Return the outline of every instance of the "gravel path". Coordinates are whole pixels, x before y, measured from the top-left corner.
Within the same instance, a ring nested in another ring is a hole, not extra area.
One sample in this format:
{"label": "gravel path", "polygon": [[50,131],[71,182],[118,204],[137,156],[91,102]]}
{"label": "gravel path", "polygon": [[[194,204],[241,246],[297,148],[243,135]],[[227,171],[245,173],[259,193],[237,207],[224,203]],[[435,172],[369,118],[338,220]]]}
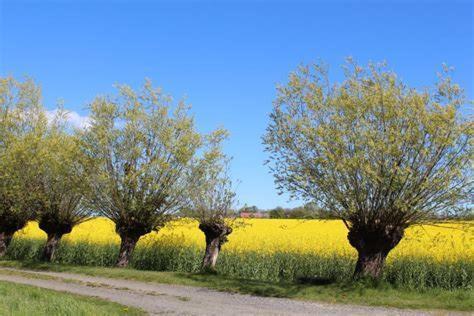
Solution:
{"label": "gravel path", "polygon": [[[140,308],[152,315],[162,314],[185,315],[345,315],[448,315],[448,313],[418,311],[388,308],[319,303],[279,298],[260,297],[248,295],[226,293],[198,287],[152,283],[97,277],[68,273],[46,272],[0,268],[0,280],[46,288],[58,291],[96,297],[126,305]],[[449,313],[453,315],[458,313]]]}

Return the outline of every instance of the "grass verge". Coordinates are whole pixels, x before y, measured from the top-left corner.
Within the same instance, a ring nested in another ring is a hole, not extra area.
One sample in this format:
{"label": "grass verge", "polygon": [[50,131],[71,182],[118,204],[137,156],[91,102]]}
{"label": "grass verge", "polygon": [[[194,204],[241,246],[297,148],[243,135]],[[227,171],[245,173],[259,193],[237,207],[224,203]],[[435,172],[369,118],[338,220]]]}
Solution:
{"label": "grass verge", "polygon": [[305,279],[298,282],[280,282],[276,283],[229,278],[216,274],[208,274],[173,272],[163,272],[84,266],[74,266],[21,261],[6,261],[0,261],[0,266],[18,268],[85,274],[85,275],[134,280],[140,281],[205,287],[221,291],[250,294],[262,296],[278,297],[335,303],[354,304],[403,308],[424,309],[438,309],[468,311],[474,311],[474,291],[470,289],[445,290],[437,288],[422,290],[410,290],[396,287],[387,283],[344,283],[321,279]]}
{"label": "grass verge", "polygon": [[68,294],[46,289],[42,289],[37,287],[0,281],[0,315],[38,315],[36,316],[72,315],[145,315],[145,313],[137,309],[110,302],[104,300],[71,294]]}

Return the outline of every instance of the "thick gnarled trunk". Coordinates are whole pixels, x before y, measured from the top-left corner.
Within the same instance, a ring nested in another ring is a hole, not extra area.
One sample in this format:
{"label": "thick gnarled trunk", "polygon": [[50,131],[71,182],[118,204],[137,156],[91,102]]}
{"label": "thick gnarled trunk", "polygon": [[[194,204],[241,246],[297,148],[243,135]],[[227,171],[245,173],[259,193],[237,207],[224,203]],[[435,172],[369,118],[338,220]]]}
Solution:
{"label": "thick gnarled trunk", "polygon": [[7,232],[0,232],[0,257],[2,257],[6,254],[8,247],[10,244],[13,237],[13,233]]}
{"label": "thick gnarled trunk", "polygon": [[5,255],[15,233],[19,230],[25,227],[27,223],[30,219],[26,217],[19,218],[14,214],[7,212],[3,214],[0,220],[0,258]]}
{"label": "thick gnarled trunk", "polygon": [[205,253],[202,264],[202,269],[205,271],[215,271],[215,268],[220,250],[222,246],[227,240],[227,236],[232,232],[232,228],[222,222],[206,222],[199,225],[200,230],[204,232],[206,239],[206,248]]}
{"label": "thick gnarled trunk", "polygon": [[121,239],[121,243],[118,257],[116,263],[116,267],[127,267],[130,262],[135,248],[137,243],[141,236],[143,236],[151,232],[155,228],[156,231],[159,228],[156,221],[152,222],[135,218],[123,217],[125,218],[121,218],[115,222],[116,226],[116,231]]}
{"label": "thick gnarled trunk", "polygon": [[63,234],[58,233],[54,233],[52,234],[48,234],[47,240],[42,253],[42,260],[49,262],[52,262],[54,259],[56,251],[58,247],[60,241],[63,235]]}
{"label": "thick gnarled trunk", "polygon": [[50,262],[54,260],[54,257],[62,236],[71,232],[75,223],[59,219],[57,216],[50,214],[43,214],[39,219],[39,228],[46,232],[47,236],[47,240],[43,248],[41,259],[44,261]]}
{"label": "thick gnarled trunk", "polygon": [[139,236],[127,235],[122,235],[121,238],[121,244],[118,258],[116,264],[117,267],[126,267],[129,265],[133,252],[140,237]]}
{"label": "thick gnarled trunk", "polygon": [[214,270],[215,268],[218,256],[221,246],[221,242],[219,238],[215,238],[209,241],[208,242],[206,237],[206,248],[205,253],[202,264],[202,268],[205,270]]}
{"label": "thick gnarled trunk", "polygon": [[364,227],[356,226],[352,226],[348,234],[348,239],[350,243],[358,252],[358,258],[353,277],[356,279],[366,277],[377,279],[381,277],[386,258],[389,253],[400,241],[403,237],[405,228],[388,226],[384,227],[376,226],[372,227],[368,225]]}
{"label": "thick gnarled trunk", "polygon": [[358,259],[356,265],[354,273],[354,278],[359,278],[363,277],[368,276],[372,278],[377,279],[381,277],[385,260],[388,254],[384,252],[372,253],[367,253],[359,251],[358,255]]}

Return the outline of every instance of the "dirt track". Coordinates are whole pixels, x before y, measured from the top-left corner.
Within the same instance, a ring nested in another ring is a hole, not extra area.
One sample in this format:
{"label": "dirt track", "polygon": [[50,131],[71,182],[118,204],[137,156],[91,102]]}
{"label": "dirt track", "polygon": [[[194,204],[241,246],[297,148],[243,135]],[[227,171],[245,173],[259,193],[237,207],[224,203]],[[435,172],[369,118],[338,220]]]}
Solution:
{"label": "dirt track", "polygon": [[159,314],[188,315],[440,315],[444,314],[439,312],[434,313],[386,308],[319,303],[277,298],[260,297],[248,295],[225,293],[197,287],[151,283],[98,277],[67,273],[45,272],[0,268],[0,280],[16,283],[26,284],[58,291],[96,297],[123,304],[140,308],[152,315]]}

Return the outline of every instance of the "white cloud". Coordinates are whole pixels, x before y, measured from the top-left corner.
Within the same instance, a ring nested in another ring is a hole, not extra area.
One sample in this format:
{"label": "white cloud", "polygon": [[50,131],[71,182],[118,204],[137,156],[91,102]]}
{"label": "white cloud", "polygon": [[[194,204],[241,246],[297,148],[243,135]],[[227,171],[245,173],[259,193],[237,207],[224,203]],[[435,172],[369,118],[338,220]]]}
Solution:
{"label": "white cloud", "polygon": [[[88,128],[90,125],[90,118],[87,116],[83,116],[78,113],[74,111],[65,110],[66,112],[67,121],[75,128],[84,129]],[[56,115],[57,115],[58,109],[55,109],[50,111],[46,111],[46,113],[48,120],[49,121],[53,120]]]}

